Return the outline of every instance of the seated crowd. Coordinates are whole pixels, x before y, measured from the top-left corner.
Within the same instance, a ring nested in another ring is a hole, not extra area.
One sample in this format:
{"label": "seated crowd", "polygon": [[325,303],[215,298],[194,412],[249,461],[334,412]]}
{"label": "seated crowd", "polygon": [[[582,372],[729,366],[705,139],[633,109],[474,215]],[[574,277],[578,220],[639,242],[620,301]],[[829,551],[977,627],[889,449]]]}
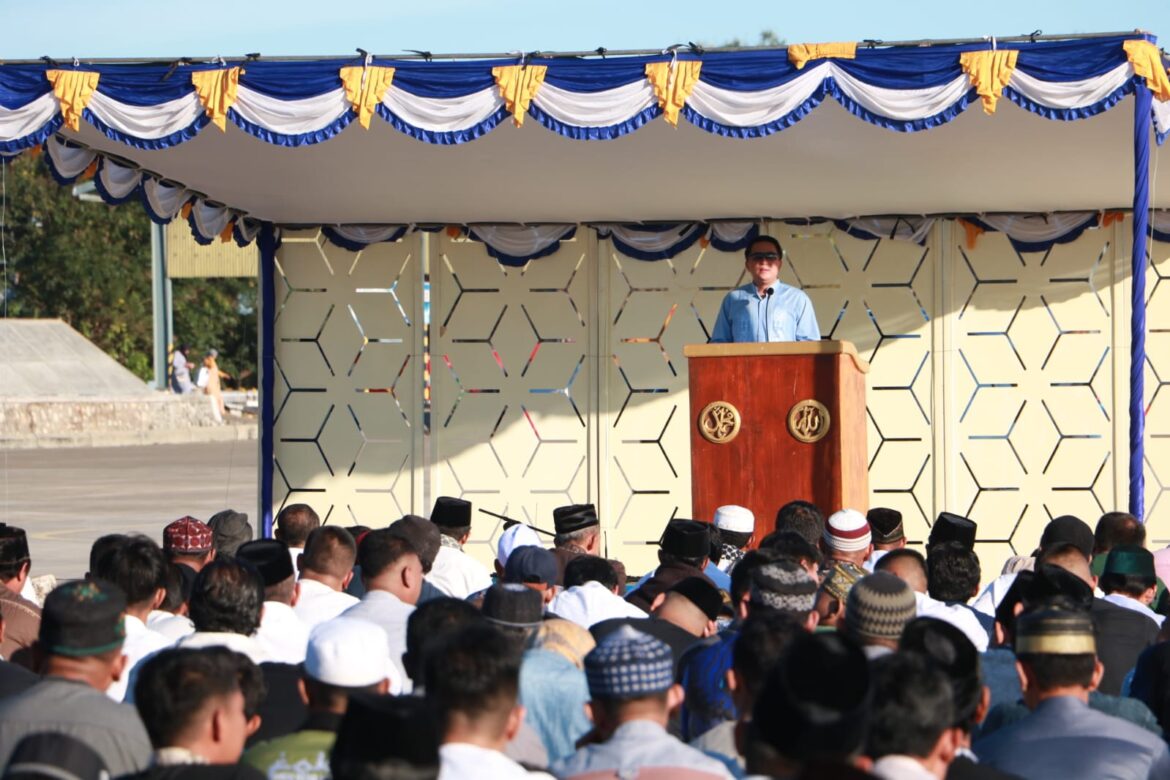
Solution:
{"label": "seated crowd", "polygon": [[945,512],[936,519],[924,544],[908,546],[901,515],[892,509],[822,511],[805,501],[781,507],[771,533],[757,534],[756,517],[741,506],[720,507],[711,522],[671,519],[658,542],[658,567],[637,580],[604,554],[599,519],[590,504],[555,509],[553,547],[547,550],[534,527],[509,521],[495,543],[494,573],[466,552],[473,507],[463,499],[439,498],[429,519],[408,515],[381,529],[325,525],[305,503],[286,506],[276,519],[273,539],[254,539],[246,515],[228,510],[204,522],[186,516],[162,528],[161,545],[146,536],[113,534],[94,541],[85,577],[58,585],[39,604],[28,586],[32,561],[25,531],[0,523],[0,780],[131,778],[241,778],[371,780],[442,778],[887,778],[1170,778],[1170,643],[1162,631],[1170,600],[1159,572],[1170,573],[1170,550],[1148,551],[1144,526],[1129,514],[1109,512],[1093,528],[1071,515],[1050,520],[1030,554],[1017,556],[984,588],[974,521]]}

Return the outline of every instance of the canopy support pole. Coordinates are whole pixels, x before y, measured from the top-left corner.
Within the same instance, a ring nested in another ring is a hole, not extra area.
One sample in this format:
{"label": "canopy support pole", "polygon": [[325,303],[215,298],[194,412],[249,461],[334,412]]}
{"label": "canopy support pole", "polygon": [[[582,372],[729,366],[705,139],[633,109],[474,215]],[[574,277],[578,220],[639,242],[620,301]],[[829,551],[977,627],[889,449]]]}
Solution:
{"label": "canopy support pole", "polygon": [[1129,433],[1130,454],[1129,469],[1129,512],[1141,521],[1144,514],[1144,430],[1145,426],[1144,381],[1145,360],[1147,235],[1149,216],[1149,171],[1152,95],[1144,80],[1139,78],[1135,90],[1134,113],[1134,177],[1132,263],[1130,394],[1129,411],[1130,424]]}
{"label": "canopy support pole", "polygon": [[263,538],[271,538],[273,525],[272,506],[274,459],[274,432],[275,338],[276,297],[275,288],[275,258],[278,242],[274,225],[265,222],[257,239],[260,253],[259,266],[260,303],[258,320],[259,332],[259,399],[260,413],[259,436],[260,459],[259,480],[259,507],[260,529]]}

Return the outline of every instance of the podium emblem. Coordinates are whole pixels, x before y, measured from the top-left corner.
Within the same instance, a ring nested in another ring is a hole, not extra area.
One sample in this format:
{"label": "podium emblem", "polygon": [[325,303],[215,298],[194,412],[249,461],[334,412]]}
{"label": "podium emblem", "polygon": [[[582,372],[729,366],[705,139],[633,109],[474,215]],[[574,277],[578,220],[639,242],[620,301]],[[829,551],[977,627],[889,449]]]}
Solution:
{"label": "podium emblem", "polygon": [[707,440],[716,444],[726,444],[736,437],[740,429],[741,420],[739,412],[732,404],[722,401],[717,401],[709,404],[701,411],[698,420],[700,434]]}
{"label": "podium emblem", "polygon": [[795,403],[788,413],[787,424],[789,431],[794,438],[804,443],[813,443],[818,441],[828,434],[830,426],[830,415],[826,406],[816,400],[806,399]]}

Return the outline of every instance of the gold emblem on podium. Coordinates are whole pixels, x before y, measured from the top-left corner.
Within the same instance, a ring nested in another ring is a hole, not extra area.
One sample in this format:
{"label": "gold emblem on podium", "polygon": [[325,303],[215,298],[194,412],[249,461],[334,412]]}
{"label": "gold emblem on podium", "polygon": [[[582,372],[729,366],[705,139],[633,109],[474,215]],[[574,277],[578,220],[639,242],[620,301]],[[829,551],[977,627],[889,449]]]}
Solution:
{"label": "gold emblem on podium", "polygon": [[795,403],[790,410],[787,419],[787,427],[792,436],[799,441],[806,443],[813,443],[820,440],[828,433],[830,426],[830,414],[826,406],[816,400],[806,399]]}
{"label": "gold emblem on podium", "polygon": [[699,431],[706,440],[716,444],[726,444],[736,437],[740,429],[741,419],[738,411],[732,404],[722,401],[717,401],[709,404],[703,409],[698,418]]}

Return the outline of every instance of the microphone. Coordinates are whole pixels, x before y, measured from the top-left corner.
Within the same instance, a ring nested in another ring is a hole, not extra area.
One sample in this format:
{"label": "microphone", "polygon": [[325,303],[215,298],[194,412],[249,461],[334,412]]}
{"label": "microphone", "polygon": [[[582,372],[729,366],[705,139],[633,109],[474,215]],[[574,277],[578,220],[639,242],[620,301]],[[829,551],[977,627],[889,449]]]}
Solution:
{"label": "microphone", "polygon": [[765,311],[765,340],[766,342],[770,341],[770,335],[769,331],[770,327],[770,300],[774,293],[774,288],[768,287],[765,293],[766,300]]}

